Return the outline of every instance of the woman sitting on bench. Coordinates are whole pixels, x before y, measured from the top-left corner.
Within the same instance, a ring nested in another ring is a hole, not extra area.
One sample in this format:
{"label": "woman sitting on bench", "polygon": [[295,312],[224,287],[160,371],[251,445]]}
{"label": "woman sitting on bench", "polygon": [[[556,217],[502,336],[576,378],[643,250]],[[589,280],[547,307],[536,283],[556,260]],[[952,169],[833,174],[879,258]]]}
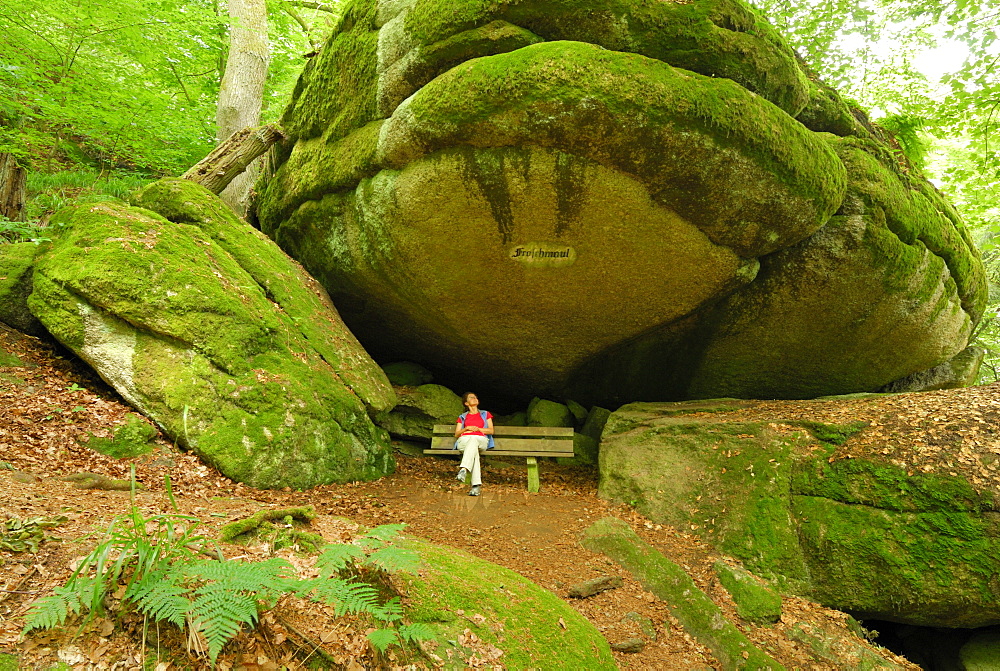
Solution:
{"label": "woman sitting on bench", "polygon": [[468,410],[458,417],[455,430],[455,449],[462,450],[463,456],[457,476],[458,480],[464,483],[467,474],[471,471],[472,477],[469,496],[480,496],[481,483],[480,451],[494,448],[492,415],[487,411],[479,409],[479,402],[475,393],[467,392],[462,397],[462,401]]}

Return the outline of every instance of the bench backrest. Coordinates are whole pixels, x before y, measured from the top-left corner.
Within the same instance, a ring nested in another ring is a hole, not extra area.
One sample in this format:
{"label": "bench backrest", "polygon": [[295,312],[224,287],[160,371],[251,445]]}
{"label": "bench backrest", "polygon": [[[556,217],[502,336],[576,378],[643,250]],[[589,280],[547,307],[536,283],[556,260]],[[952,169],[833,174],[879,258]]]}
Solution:
{"label": "bench backrest", "polygon": [[[573,451],[574,430],[570,427],[530,427],[494,426],[495,450],[510,451],[551,452],[565,453]],[[453,449],[455,424],[434,424],[431,449],[438,450]]]}

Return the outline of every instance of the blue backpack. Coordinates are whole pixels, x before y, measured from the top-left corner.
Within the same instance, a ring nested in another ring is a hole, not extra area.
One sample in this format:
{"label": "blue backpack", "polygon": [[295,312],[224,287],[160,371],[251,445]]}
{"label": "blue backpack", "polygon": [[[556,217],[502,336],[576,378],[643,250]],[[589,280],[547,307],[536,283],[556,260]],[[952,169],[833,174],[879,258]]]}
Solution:
{"label": "blue backpack", "polygon": [[[495,444],[493,435],[486,435],[488,442],[487,449],[494,449]],[[483,410],[479,412],[479,413],[483,421],[484,426],[487,424],[487,411]],[[465,426],[465,420],[469,412],[464,412],[458,417],[462,421],[463,429]],[[458,449],[457,440],[453,449]]]}

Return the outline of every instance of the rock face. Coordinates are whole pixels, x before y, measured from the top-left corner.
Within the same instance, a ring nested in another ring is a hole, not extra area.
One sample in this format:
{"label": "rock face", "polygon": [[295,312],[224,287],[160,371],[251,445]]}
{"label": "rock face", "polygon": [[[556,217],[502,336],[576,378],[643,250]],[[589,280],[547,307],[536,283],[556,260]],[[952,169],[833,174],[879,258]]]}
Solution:
{"label": "rock face", "polygon": [[742,402],[722,401],[715,404],[629,404],[611,415],[604,432],[600,455],[600,496],[633,504],[651,519],[697,533],[759,574],[776,576],[786,589],[861,617],[930,626],[975,627],[1000,624],[1000,504],[991,488],[978,492],[970,485],[982,468],[964,448],[943,473],[892,462],[887,457],[845,458],[836,456],[837,447],[865,425],[834,426],[806,420],[742,421],[713,419],[713,414],[736,410]]}
{"label": "rock face", "polygon": [[373,425],[368,415],[389,409],[396,398],[383,372],[367,355],[342,322],[320,287],[268,239],[234,217],[223,202],[203,188],[185,180],[164,180],[148,186],[135,197],[135,207],[103,203],[79,206],[60,212],[53,223],[65,227],[48,252],[36,260],[29,307],[55,337],[86,361],[131,404],[156,422],[181,445],[191,449],[230,478],[261,488],[306,488],[319,484],[381,477],[395,467],[386,433]]}
{"label": "rock face", "polygon": [[874,389],[949,360],[963,349],[987,299],[981,262],[955,212],[927,182],[913,177],[860,111],[849,108],[834,91],[810,81],[783,40],[741,0],[699,0],[680,4],[645,0],[531,1],[353,0],[338,31],[306,68],[282,122],[289,135],[256,208],[260,226],[328,288],[347,322],[376,358],[416,360],[432,369],[443,384],[600,403],[723,396],[799,398]]}

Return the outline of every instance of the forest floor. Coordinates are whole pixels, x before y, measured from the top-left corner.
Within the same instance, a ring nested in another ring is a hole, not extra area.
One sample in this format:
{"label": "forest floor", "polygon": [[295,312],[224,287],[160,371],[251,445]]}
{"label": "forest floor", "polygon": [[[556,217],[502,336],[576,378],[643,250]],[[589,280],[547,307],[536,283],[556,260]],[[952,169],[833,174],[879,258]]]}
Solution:
{"label": "forest floor", "polygon": [[[137,459],[117,460],[85,447],[90,436],[108,437],[132,410],[111,389],[59,347],[0,329],[0,348],[18,355],[28,367],[0,368],[0,519],[66,516],[36,553],[0,551],[0,652],[19,654],[23,667],[45,669],[60,661],[75,669],[208,668],[185,653],[180,635],[165,635],[161,650],[142,645],[142,621],[136,618],[96,619],[81,630],[72,620],[66,626],[21,637],[25,614],[33,600],[66,581],[74,561],[94,547],[96,535],[131,506],[129,491],[81,490],[57,476],[86,472],[127,479],[132,465],[143,488],[136,496],[136,504],[147,516],[174,512],[163,482],[168,474],[179,511],[201,520],[200,533],[215,537],[222,525],[264,509],[311,505],[319,515],[311,526],[328,540],[349,540],[359,527],[405,522],[405,533],[461,549],[512,570],[559,596],[596,626],[612,644],[637,636],[646,642],[641,653],[614,653],[621,669],[720,669],[712,654],[686,633],[664,604],[607,557],[583,549],[576,540],[582,530],[609,514],[629,522],[639,535],[685,569],[695,581],[751,639],[789,669],[824,671],[845,668],[834,652],[825,661],[789,634],[799,624],[847,638],[847,615],[798,598],[784,598],[782,620],[769,628],[742,623],[712,568],[718,554],[691,534],[649,521],[631,509],[598,499],[595,470],[551,464],[542,466],[542,492],[527,494],[525,465],[486,459],[482,497],[467,497],[465,487],[454,480],[455,460],[397,454],[397,472],[377,482],[325,486],[304,492],[256,490],[231,481],[159,436],[156,450]],[[415,660],[383,658],[377,663],[364,638],[365,622],[333,616],[330,608],[304,602],[282,601],[253,632],[242,633],[220,656],[220,670],[297,668],[317,645],[346,669],[401,668]],[[584,599],[569,598],[568,587],[601,575],[620,575],[624,586]],[[271,554],[266,543],[255,546],[223,546],[227,557],[262,558]],[[468,667],[502,668],[503,658],[495,662],[469,659]],[[879,651],[902,668],[919,668],[885,650]],[[282,551],[291,562],[300,561],[289,551]],[[984,465],[984,478],[993,475]]]}

